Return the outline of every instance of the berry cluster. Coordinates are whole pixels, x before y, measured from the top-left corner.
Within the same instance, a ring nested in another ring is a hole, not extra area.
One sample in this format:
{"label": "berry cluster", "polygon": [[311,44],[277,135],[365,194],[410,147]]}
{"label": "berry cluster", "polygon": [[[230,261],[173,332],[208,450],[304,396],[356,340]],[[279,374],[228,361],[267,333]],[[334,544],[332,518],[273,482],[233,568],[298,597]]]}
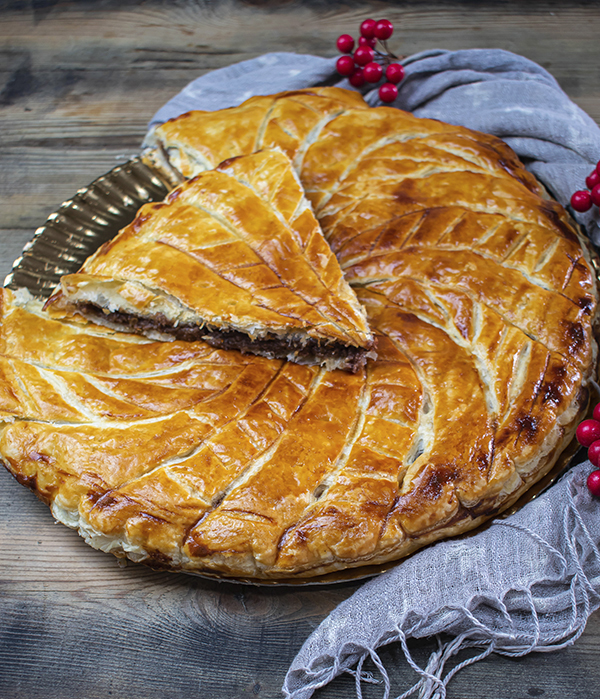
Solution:
{"label": "berry cluster", "polygon": [[[367,19],[360,26],[360,36],[358,42],[358,47],[354,51],[355,43],[353,37],[348,34],[341,35],[337,41],[337,49],[344,55],[339,58],[336,65],[339,74],[349,78],[349,82],[355,87],[361,87],[365,82],[376,83],[380,81],[385,73],[386,82],[379,87],[379,96],[382,101],[388,103],[394,101],[398,94],[397,84],[404,78],[404,67],[395,61],[399,59],[389,51],[386,41],[392,36],[394,29],[392,23],[386,19],[379,20]],[[383,48],[383,52],[377,49],[378,40]]]}
{"label": "berry cluster", "polygon": [[573,209],[579,212],[587,212],[593,205],[600,206],[600,161],[596,167],[586,179],[587,190],[576,191],[572,196],[570,202]]}
{"label": "berry cluster", "polygon": [[587,484],[590,491],[595,496],[600,497],[600,403],[594,407],[593,418],[585,420],[577,426],[576,436],[579,443],[588,449],[588,458],[591,462],[598,470],[593,471],[588,477]]}

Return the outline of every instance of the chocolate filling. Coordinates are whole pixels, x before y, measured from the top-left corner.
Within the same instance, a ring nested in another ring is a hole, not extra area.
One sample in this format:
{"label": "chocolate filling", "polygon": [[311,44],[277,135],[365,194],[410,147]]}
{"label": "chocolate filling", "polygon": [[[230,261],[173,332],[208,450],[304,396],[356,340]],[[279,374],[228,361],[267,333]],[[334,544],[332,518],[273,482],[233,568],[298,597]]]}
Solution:
{"label": "chocolate filling", "polygon": [[139,334],[145,334],[149,331],[157,331],[171,336],[176,339],[190,342],[202,340],[219,349],[237,350],[245,354],[254,354],[270,358],[285,359],[293,353],[292,361],[301,364],[323,364],[328,360],[336,360],[337,367],[355,373],[365,365],[367,350],[337,342],[321,343],[317,339],[309,338],[303,343],[269,333],[265,336],[253,340],[250,336],[237,330],[223,329],[208,325],[184,324],[175,326],[164,315],[159,313],[151,317],[141,317],[122,311],[112,311],[108,312],[92,303],[76,303],[77,309],[86,317],[104,320],[116,325],[124,330]]}

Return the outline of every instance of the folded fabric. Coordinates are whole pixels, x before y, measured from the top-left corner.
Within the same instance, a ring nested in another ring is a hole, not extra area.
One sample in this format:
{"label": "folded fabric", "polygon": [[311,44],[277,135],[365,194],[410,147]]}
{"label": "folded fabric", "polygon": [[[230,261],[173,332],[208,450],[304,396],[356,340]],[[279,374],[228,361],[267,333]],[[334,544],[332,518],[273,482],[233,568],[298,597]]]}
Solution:
{"label": "folded fabric", "polygon": [[[552,651],[573,643],[583,631],[589,615],[600,606],[600,504],[588,491],[584,481],[593,468],[588,462],[578,466],[543,495],[506,520],[496,520],[491,527],[471,538],[443,541],[414,555],[392,570],[369,582],[332,612],[304,644],[286,676],[284,694],[292,699],[305,699],[343,671],[352,671],[359,681],[362,664],[369,656],[382,671],[386,697],[390,696],[389,678],[375,650],[394,641],[400,643],[407,659],[417,674],[413,692],[420,691],[419,697],[444,697],[446,684],[459,669],[494,652],[516,658],[532,651]],[[427,637],[442,633],[455,636],[431,656],[425,668],[417,666],[407,647],[407,639]],[[446,662],[464,648],[478,647],[482,651],[444,675]]]}
{"label": "folded fabric", "polygon": [[[495,135],[507,142],[533,174],[546,186],[560,203],[566,206],[573,192],[585,187],[585,179],[600,158],[600,129],[593,119],[572,102],[549,73],[533,61],[503,50],[468,50],[452,52],[437,50],[417,54],[406,60],[406,74],[395,105],[422,117],[438,119]],[[576,215],[577,221],[586,226],[594,244],[600,244],[599,212],[595,207],[592,212]],[[371,93],[369,103],[376,102],[375,94]]]}
{"label": "folded fabric", "polygon": [[[591,497],[584,482],[592,467],[589,461],[574,468],[558,483],[511,518],[496,521],[476,537],[442,542],[415,554],[389,572],[370,581],[333,612],[307,640],[289,670],[282,690],[289,699],[306,699],[342,672],[354,673],[359,698],[365,658],[371,658],[382,674],[385,699],[391,695],[390,679],[375,649],[398,641],[416,675],[416,683],[400,696],[405,697],[417,692],[420,698],[445,697],[448,680],[461,668],[494,652],[512,656],[560,648],[577,640],[590,614],[600,606],[600,500]],[[497,135],[506,141],[562,205],[568,205],[571,193],[584,187],[585,179],[600,157],[600,130],[593,120],[572,102],[549,73],[528,59],[500,50],[430,51],[405,59],[406,74],[394,105],[420,116],[434,118]],[[252,96],[325,84],[349,87],[347,80],[337,81],[334,59],[278,53],[237,64],[198,78],[162,108],[151,121],[151,126],[192,109],[214,110],[237,105]],[[419,667],[411,657],[406,641],[442,633],[454,636],[431,655],[425,667]],[[591,213],[574,215],[596,244],[600,244],[600,219],[596,208]],[[446,662],[464,648],[477,647],[481,651],[445,673]],[[379,105],[376,89],[365,93],[369,104]]]}

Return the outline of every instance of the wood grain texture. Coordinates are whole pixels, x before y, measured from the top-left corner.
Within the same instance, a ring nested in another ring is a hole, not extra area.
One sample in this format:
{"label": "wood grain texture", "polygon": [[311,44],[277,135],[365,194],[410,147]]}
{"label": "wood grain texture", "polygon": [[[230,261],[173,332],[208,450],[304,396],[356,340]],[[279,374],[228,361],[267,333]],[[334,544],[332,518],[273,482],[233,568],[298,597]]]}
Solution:
{"label": "wood grain texture", "polygon": [[184,575],[161,573],[134,564],[121,568],[115,558],[90,549],[74,532],[55,524],[47,508],[2,471],[0,475],[0,538],[3,562],[1,581],[0,697],[89,698],[116,696],[128,699],[193,696],[201,690],[200,696],[276,697],[285,671],[302,642],[320,620],[358,586],[349,585],[313,591],[288,588],[259,588],[214,582]]}
{"label": "wood grain texture", "polygon": [[[59,2],[43,3],[45,12],[4,10],[0,27],[0,155],[5,167],[0,173],[0,228],[35,227],[77,187],[82,186],[137,151],[152,113],[191,79],[207,71],[269,51],[287,50],[329,56],[336,55],[335,37],[344,31],[354,32],[362,18],[379,12],[377,4],[307,3],[295,2],[250,4],[225,0],[213,3],[188,1],[170,4],[149,3],[113,5]],[[392,46],[405,55],[433,47],[452,49],[496,46],[523,54],[551,70],[567,93],[595,118],[600,120],[600,84],[593,79],[600,59],[600,13],[597,2],[567,3],[436,3],[411,2],[386,7],[386,14],[398,25]]]}
{"label": "wood grain texture", "polygon": [[[366,16],[388,16],[398,26],[392,45],[405,55],[432,47],[449,48],[498,47],[521,53],[548,68],[571,97],[599,121],[600,5],[596,2],[404,2],[194,2],[187,0],[171,3],[108,0],[102,3],[49,0],[0,2],[0,277],[4,277],[25,241],[61,202],[99,175],[136,153],[152,113],[190,80],[207,71],[269,51],[283,50],[335,56],[335,39],[341,32],[353,32]],[[48,510],[5,472],[0,470],[0,697],[8,699],[145,699],[199,696],[223,699],[279,697],[284,674],[303,641],[331,609],[357,589],[359,583],[321,588],[254,588],[153,571],[133,564],[121,569],[114,558],[88,548],[74,532],[55,524]],[[595,613],[577,644],[557,653],[531,655],[517,661],[495,656],[462,671],[450,684],[449,699],[594,697],[598,694],[597,658],[600,645],[600,613]],[[397,695],[415,680],[396,645],[382,651]],[[316,693],[317,699],[345,699],[354,696],[354,679],[346,675]],[[432,640],[413,643],[420,659],[436,646]],[[365,686],[365,699],[383,696],[381,685]]]}
{"label": "wood grain texture", "polygon": [[32,231],[29,229],[12,229],[4,230],[0,229],[0,281],[4,280],[7,274],[11,271],[13,263],[21,254],[24,246],[32,238]]}

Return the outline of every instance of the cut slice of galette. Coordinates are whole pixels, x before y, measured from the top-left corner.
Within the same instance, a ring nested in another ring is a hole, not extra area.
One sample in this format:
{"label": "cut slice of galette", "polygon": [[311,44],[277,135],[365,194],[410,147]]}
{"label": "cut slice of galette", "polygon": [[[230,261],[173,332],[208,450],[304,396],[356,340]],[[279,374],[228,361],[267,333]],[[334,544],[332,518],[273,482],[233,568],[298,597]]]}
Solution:
{"label": "cut slice of galette", "polygon": [[143,205],[134,221],[86,261],[78,273],[63,276],[59,290],[45,305],[55,316],[72,312],[114,328],[142,333],[156,339],[203,340],[218,348],[239,350],[263,356],[354,371],[363,366],[375,343],[363,310],[322,233],[288,157],[279,150],[266,150],[222,162],[217,168],[200,174],[171,192],[164,202]]}

